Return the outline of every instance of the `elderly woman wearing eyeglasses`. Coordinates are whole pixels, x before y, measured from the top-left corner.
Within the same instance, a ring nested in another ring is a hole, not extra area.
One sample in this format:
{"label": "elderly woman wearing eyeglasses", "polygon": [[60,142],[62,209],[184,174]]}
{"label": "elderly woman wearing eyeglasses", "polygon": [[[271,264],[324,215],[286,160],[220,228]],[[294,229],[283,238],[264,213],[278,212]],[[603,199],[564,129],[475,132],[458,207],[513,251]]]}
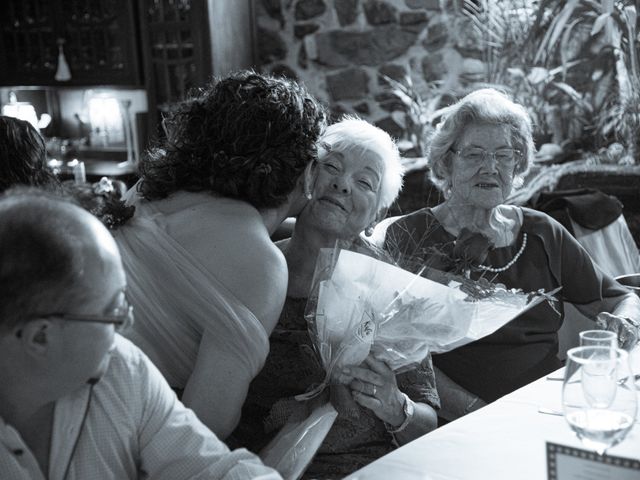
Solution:
{"label": "elderly woman wearing eyeglasses", "polygon": [[562,289],[555,296],[559,301],[555,309],[546,301],[524,313],[490,336],[445,354],[434,355],[433,362],[437,368],[436,379],[442,403],[441,416],[452,419],[498,398],[560,367],[558,356],[558,331],[563,321],[563,302],[570,302],[604,328],[617,332],[622,347],[628,348],[637,342],[640,322],[640,300],[595,266],[586,252],[566,229],[547,215],[530,209],[505,204],[513,188],[519,186],[533,156],[532,124],[526,110],[503,94],[493,89],[482,89],[470,93],[448,109],[431,142],[429,158],[431,178],[444,194],[445,201],[433,208],[425,208],[399,218],[386,231],[385,246],[394,256],[414,255],[414,265],[422,263],[437,268],[447,269],[437,262],[442,253],[451,254],[464,237],[474,236],[486,242],[487,248],[471,267],[471,278],[483,278],[526,291]]}

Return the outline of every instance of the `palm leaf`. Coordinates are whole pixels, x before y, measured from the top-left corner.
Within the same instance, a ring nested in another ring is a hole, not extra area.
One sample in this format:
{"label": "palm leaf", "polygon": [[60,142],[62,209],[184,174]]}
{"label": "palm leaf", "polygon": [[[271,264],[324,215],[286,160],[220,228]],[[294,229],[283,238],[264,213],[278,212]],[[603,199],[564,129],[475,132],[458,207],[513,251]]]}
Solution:
{"label": "palm leaf", "polygon": [[611,13],[609,12],[605,12],[607,13],[603,13],[598,16],[593,24],[590,34],[594,36],[598,33],[603,29],[607,21],[607,20],[611,21]]}
{"label": "palm leaf", "polygon": [[552,22],[551,26],[543,38],[539,48],[534,59],[535,64],[539,61],[546,61],[550,52],[551,52],[562,33],[573,12],[581,0],[569,0],[564,7],[561,12]]}
{"label": "palm leaf", "polygon": [[561,71],[564,79],[566,76],[568,68],[568,62],[573,59],[568,58],[569,52],[569,44],[571,40],[574,27],[580,23],[582,19],[578,18],[570,23],[566,28],[563,33],[560,45],[561,67]]}
{"label": "palm leaf", "polygon": [[623,10],[624,18],[627,29],[629,42],[629,54],[631,73],[633,79],[639,80],[638,59],[638,51],[636,47],[636,38],[637,12],[635,6],[626,6]]}

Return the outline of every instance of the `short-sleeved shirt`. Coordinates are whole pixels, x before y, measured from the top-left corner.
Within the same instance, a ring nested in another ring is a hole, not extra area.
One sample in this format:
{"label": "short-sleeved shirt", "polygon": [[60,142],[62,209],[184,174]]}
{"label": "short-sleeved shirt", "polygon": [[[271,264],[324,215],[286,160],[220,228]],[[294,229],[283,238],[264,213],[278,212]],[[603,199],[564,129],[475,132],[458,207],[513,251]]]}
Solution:
{"label": "short-sleeved shirt", "polygon": [[106,373],[93,387],[87,386],[57,401],[55,405],[49,469],[47,476],[43,474],[34,456],[17,431],[0,417],[0,478],[16,480],[79,480],[108,478],[126,480],[145,478],[173,480],[205,479],[243,480],[252,478],[281,479],[280,475],[272,469],[263,465],[257,456],[243,449],[232,451],[197,419],[193,412],[180,403],[161,374],[141,350],[118,334]]}
{"label": "short-sleeved shirt", "polygon": [[[450,352],[433,356],[433,363],[458,384],[487,401],[492,401],[560,367],[561,363],[558,357],[558,332],[564,318],[563,301],[575,304],[585,304],[602,299],[626,294],[627,290],[593,264],[588,254],[565,228],[546,214],[522,207],[523,222],[516,240],[511,246],[490,249],[484,264],[499,267],[509,264],[521,247],[526,233],[528,242],[521,255],[511,267],[499,273],[483,273],[488,279],[528,293],[542,289],[548,292],[562,285],[562,289],[556,296],[555,309],[546,301],[525,312],[491,335]],[[452,252],[455,239],[437,220],[429,208],[425,208],[402,217],[388,227],[384,245],[392,257],[399,259],[403,256],[418,258],[432,268],[447,268],[432,261],[433,248],[443,252]],[[479,276],[482,272],[476,272],[471,275]]]}

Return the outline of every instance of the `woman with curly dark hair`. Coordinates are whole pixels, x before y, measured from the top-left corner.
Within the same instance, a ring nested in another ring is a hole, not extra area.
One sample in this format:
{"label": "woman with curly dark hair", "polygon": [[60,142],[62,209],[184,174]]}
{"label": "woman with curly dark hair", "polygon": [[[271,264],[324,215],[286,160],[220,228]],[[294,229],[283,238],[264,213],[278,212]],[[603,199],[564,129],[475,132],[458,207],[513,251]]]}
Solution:
{"label": "woman with curly dark hair", "polygon": [[48,187],[54,190],[59,190],[60,182],[47,165],[45,143],[41,135],[29,122],[8,116],[0,116],[0,192],[17,185],[39,186]]}
{"label": "woman with curly dark hair", "polygon": [[268,337],[278,319],[287,291],[287,266],[282,254],[269,237],[286,217],[296,215],[304,206],[303,186],[316,156],[316,143],[325,126],[325,110],[303,87],[289,80],[244,71],[215,82],[178,107],[165,124],[168,139],[141,162],[141,181],[128,194],[128,202],[137,207],[133,219],[115,232],[127,273],[129,301],[135,306],[137,321],[128,337],[144,350],[176,390],[183,390],[182,400],[221,438],[225,438],[237,424],[250,381],[262,367],[269,349]]}

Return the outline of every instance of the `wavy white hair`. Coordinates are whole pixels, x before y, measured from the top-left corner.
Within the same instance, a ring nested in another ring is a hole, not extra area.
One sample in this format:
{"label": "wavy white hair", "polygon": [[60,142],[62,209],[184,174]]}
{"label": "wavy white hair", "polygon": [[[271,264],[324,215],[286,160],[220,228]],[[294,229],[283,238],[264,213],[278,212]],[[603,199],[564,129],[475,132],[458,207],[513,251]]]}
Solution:
{"label": "wavy white hair", "polygon": [[515,189],[521,186],[535,153],[535,148],[532,135],[533,128],[531,119],[524,106],[515,102],[506,94],[491,88],[483,88],[470,93],[454,104],[448,107],[431,140],[428,153],[431,181],[447,195],[451,186],[452,168],[452,149],[470,124],[482,124],[503,125],[510,131],[513,146],[524,153],[515,164],[513,185]]}

